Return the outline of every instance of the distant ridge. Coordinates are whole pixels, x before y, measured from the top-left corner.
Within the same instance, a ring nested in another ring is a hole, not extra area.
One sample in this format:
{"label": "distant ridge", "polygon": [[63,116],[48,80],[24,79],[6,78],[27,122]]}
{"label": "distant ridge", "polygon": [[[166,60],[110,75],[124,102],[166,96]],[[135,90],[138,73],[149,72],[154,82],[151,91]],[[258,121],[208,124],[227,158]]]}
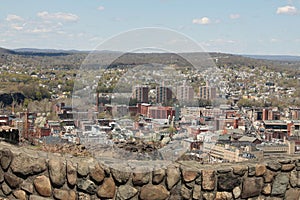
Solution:
{"label": "distant ridge", "polygon": [[68,50],[54,49],[46,49],[30,48],[17,48],[19,49],[14,49],[15,52],[22,53],[88,53],[89,51],[72,50]]}
{"label": "distant ridge", "polygon": [[[211,57],[213,59],[224,59],[228,61],[232,64],[243,64],[252,63],[255,59],[258,63],[264,61],[275,62],[279,62],[276,64],[280,64],[288,62],[297,63],[298,66],[300,61],[300,56],[278,55],[252,55],[232,54],[217,52],[207,52]],[[124,55],[122,52],[118,51],[100,50],[102,51],[94,50],[72,50],[50,49],[27,48],[23,48],[13,49],[13,50],[0,47],[0,54],[6,54],[26,56],[46,56],[50,57],[57,56],[64,56],[80,54],[98,53],[108,55],[112,55],[116,53]],[[134,52],[130,53],[123,53],[132,57],[136,59],[141,56],[145,56],[152,57],[155,55],[159,57],[164,54],[166,55],[169,53],[137,53]],[[188,52],[186,53],[179,53],[181,54],[185,54],[190,56],[196,59],[196,58],[203,53],[199,52]],[[238,63],[231,62],[233,60]]]}
{"label": "distant ridge", "polygon": [[0,47],[0,54],[13,54],[16,53],[12,50],[7,49],[3,48]]}
{"label": "distant ridge", "polygon": [[276,61],[300,61],[300,56],[296,56],[282,55],[243,55],[243,56],[255,59],[269,60]]}

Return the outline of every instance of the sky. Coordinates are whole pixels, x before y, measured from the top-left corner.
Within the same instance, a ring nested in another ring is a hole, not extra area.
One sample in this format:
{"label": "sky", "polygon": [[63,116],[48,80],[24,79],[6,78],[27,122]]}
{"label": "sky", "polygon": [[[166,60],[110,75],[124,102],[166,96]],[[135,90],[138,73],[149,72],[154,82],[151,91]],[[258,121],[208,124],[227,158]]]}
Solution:
{"label": "sky", "polygon": [[300,0],[228,0],[224,1],[218,0],[92,0],[85,1],[79,0],[0,0],[0,47],[12,49],[23,48],[92,50],[98,45],[117,34],[137,28],[150,27],[158,27],[170,29],[186,35],[200,44],[205,51],[241,54],[286,55],[300,55]]}

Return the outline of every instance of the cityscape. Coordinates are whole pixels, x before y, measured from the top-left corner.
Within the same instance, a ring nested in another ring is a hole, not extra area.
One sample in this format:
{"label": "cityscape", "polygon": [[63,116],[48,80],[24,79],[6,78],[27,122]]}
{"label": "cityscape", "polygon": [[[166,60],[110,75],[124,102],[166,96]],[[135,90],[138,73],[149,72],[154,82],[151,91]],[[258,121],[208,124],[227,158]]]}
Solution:
{"label": "cityscape", "polygon": [[[82,74],[76,76],[64,75],[66,80],[73,83],[74,91],[68,89],[64,84],[58,85],[54,84],[52,88],[42,82],[54,82],[58,80],[57,74],[65,69],[43,69],[29,73],[13,70],[22,64],[9,65],[3,64],[2,81],[12,82],[7,77],[13,78],[15,83],[20,78],[27,78],[39,83],[39,88],[43,89],[50,95],[40,97],[34,96],[36,100],[30,99],[21,93],[2,94],[10,97],[11,102],[7,104],[2,100],[1,130],[3,135],[11,142],[36,146],[47,151],[59,151],[60,147],[66,143],[77,145],[83,145],[86,150],[82,153],[99,157],[113,156],[118,160],[127,156],[133,159],[148,160],[195,160],[202,163],[240,162],[250,160],[263,160],[264,158],[286,154],[297,154],[300,150],[300,137],[299,74],[284,70],[275,70],[267,66],[260,67],[229,65],[222,63],[229,59],[226,54],[212,54],[211,58],[216,64],[210,69],[203,69],[199,74],[198,69],[188,68],[191,63],[179,62],[166,65],[148,64],[131,64],[130,54],[127,61],[118,65],[114,64],[104,68],[83,70]],[[65,153],[82,154],[78,149],[70,147]],[[17,55],[5,52],[3,55],[8,57]],[[173,148],[167,155],[163,155],[167,148]],[[88,85],[84,85],[86,78],[91,80]],[[256,60],[248,58],[252,63]],[[166,61],[170,55],[166,54]],[[79,53],[72,56],[81,56]]]}
{"label": "cityscape", "polygon": [[18,199],[23,200],[249,200],[300,200],[300,31],[299,26],[300,0],[270,1],[253,0],[249,1],[228,0],[224,2],[216,0],[205,1],[157,0],[146,1],[136,0],[42,1],[26,0],[22,1],[2,0],[0,8],[0,200]]}

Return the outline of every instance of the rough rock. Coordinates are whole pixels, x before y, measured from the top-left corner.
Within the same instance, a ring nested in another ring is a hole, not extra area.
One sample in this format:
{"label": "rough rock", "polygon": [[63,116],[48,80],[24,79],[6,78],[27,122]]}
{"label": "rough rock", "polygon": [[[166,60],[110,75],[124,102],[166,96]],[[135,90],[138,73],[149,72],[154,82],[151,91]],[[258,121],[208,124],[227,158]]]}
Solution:
{"label": "rough rock", "polygon": [[82,192],[78,192],[78,200],[91,200],[90,195],[88,194],[86,194]]}
{"label": "rough rock", "polygon": [[167,183],[167,188],[170,190],[173,186],[177,184],[180,179],[180,171],[178,167],[174,166],[169,166],[166,171],[167,177],[166,181]]}
{"label": "rough rock", "polygon": [[248,166],[242,165],[237,165],[232,167],[233,169],[233,173],[237,175],[242,176],[248,171]]}
{"label": "rough rock", "polygon": [[126,171],[120,171],[116,169],[112,168],[111,171],[113,177],[117,182],[121,184],[125,184],[128,180],[131,174],[130,172]]}
{"label": "rough rock", "polygon": [[254,166],[249,166],[248,169],[248,176],[254,176],[256,171],[256,167]]}
{"label": "rough rock", "polygon": [[26,194],[26,192],[22,190],[17,190],[13,192],[14,197],[15,197],[20,200],[26,200],[27,199]]}
{"label": "rough rock", "polygon": [[169,197],[169,193],[167,189],[162,185],[146,185],[141,188],[140,199],[145,200],[164,200],[168,198]]}
{"label": "rough rock", "polygon": [[182,185],[181,188],[181,195],[183,199],[190,199],[191,197],[192,191],[184,185]]}
{"label": "rough rock", "polygon": [[51,159],[48,164],[49,164],[49,171],[50,179],[54,186],[59,187],[60,187],[65,183],[66,171],[66,166],[62,160],[58,159]]}
{"label": "rough rock", "polygon": [[271,194],[274,195],[282,195],[286,192],[287,186],[289,182],[289,179],[288,174],[284,174],[280,173],[282,174],[278,174],[275,178],[274,182],[273,182]]}
{"label": "rough rock", "polygon": [[205,190],[214,190],[215,186],[216,178],[215,171],[213,170],[202,170],[202,188]]}
{"label": "rough rock", "polygon": [[259,177],[258,178],[254,177],[252,178],[246,178],[243,183],[242,193],[241,197],[244,198],[254,197],[259,195],[261,192],[263,185],[263,178]]}
{"label": "rough rock", "polygon": [[201,186],[199,185],[194,185],[193,191],[192,194],[192,198],[195,199],[200,199],[201,195]]}
{"label": "rough rock", "polygon": [[29,200],[51,200],[51,198],[47,198],[35,195],[30,195]]}
{"label": "rough rock", "polygon": [[267,163],[267,168],[273,171],[277,171],[281,169],[281,164],[280,163],[275,161],[270,161],[272,162]]}
{"label": "rough rock", "polygon": [[232,174],[232,173],[229,173],[225,174],[220,174],[218,177],[218,190],[223,191],[232,191],[233,189],[241,184],[241,178],[238,176]]}
{"label": "rough rock", "polygon": [[67,180],[70,185],[73,186],[76,184],[77,180],[77,173],[76,168],[71,161],[67,161]]}
{"label": "rough rock", "polygon": [[161,183],[165,176],[165,169],[158,169],[153,171],[153,175],[152,180],[153,184],[157,184]]}
{"label": "rough rock", "polygon": [[290,189],[286,191],[285,195],[285,199],[288,200],[299,200],[300,198],[300,189],[296,189],[290,188]]}
{"label": "rough rock", "polygon": [[77,165],[77,171],[79,175],[79,176],[84,177],[86,177],[89,173],[89,163],[87,162],[79,162]]}
{"label": "rough rock", "polygon": [[226,167],[225,168],[217,169],[217,171],[219,174],[228,173],[232,171],[232,168]]}
{"label": "rough rock", "polygon": [[229,192],[217,192],[216,195],[215,200],[231,200],[232,198],[232,194]]}
{"label": "rough rock", "polygon": [[263,176],[265,174],[266,170],[266,166],[263,164],[258,164],[257,166],[256,164],[255,171],[255,176]]}
{"label": "rough rock", "polygon": [[292,171],[295,167],[295,165],[293,164],[283,164],[281,168],[281,170],[285,172]]}
{"label": "rough rock", "polygon": [[25,182],[25,180],[21,185],[21,189],[25,191],[30,194],[32,194],[34,189],[33,186],[33,184],[29,182]]}
{"label": "rough rock", "polygon": [[13,157],[13,153],[8,149],[3,149],[2,151],[1,149],[1,153],[2,155],[0,161],[0,162],[2,169],[6,171],[9,167],[12,161]]}
{"label": "rough rock", "polygon": [[78,189],[83,191],[89,194],[94,194],[96,191],[96,186],[94,182],[90,180],[86,179],[79,179],[77,185]]}
{"label": "rough rock", "polygon": [[235,199],[238,199],[240,197],[241,193],[241,188],[239,187],[235,187],[233,190],[233,195]]}
{"label": "rough rock", "polygon": [[4,194],[7,196],[13,191],[11,189],[6,183],[2,183],[1,187]]}
{"label": "rough rock", "polygon": [[292,187],[299,187],[300,185],[300,172],[298,171],[292,171],[290,175],[290,183]]}
{"label": "rough rock", "polygon": [[215,200],[215,194],[210,192],[206,192],[204,193],[203,194],[203,199],[206,200]]}
{"label": "rough rock", "polygon": [[50,197],[52,192],[51,183],[50,184],[50,179],[44,175],[43,175],[36,177],[33,182],[36,190],[40,195],[46,197]]}
{"label": "rough rock", "polygon": [[99,166],[101,165],[97,164],[94,167],[90,168],[90,178],[97,183],[99,183],[103,181],[105,177],[105,172],[103,168]]}
{"label": "rough rock", "polygon": [[169,196],[168,200],[175,200],[182,199],[181,190],[181,184],[177,184],[169,191],[170,193],[170,198]]}
{"label": "rough rock", "polygon": [[183,180],[187,183],[194,181],[198,176],[198,172],[194,170],[183,169],[182,172]]}
{"label": "rough rock", "polygon": [[6,173],[4,176],[4,178],[7,184],[13,189],[17,188],[23,181],[23,180],[15,175],[10,173]]}
{"label": "rough rock", "polygon": [[116,189],[116,187],[113,179],[111,177],[109,178],[105,178],[103,183],[97,190],[97,195],[99,198],[112,199],[114,197]]}
{"label": "rough rock", "polygon": [[0,168],[0,182],[1,184],[4,180],[4,170],[3,172],[2,168]]}
{"label": "rough rock", "polygon": [[14,158],[11,164],[11,168],[14,173],[21,174],[26,176],[40,173],[46,170],[47,168],[46,164],[46,160],[43,158],[36,158],[28,156],[22,153],[19,155],[14,157]]}
{"label": "rough rock", "polygon": [[280,163],[283,164],[290,164],[291,163],[291,159],[282,159],[277,161]]}
{"label": "rough rock", "polygon": [[132,180],[133,185],[142,186],[148,183],[150,179],[150,173],[148,172],[139,172],[137,173],[133,173]]}
{"label": "rough rock", "polygon": [[190,189],[192,189],[194,187],[195,183],[194,181],[190,182],[184,184]]}
{"label": "rough rock", "polygon": [[135,196],[138,192],[139,191],[135,188],[129,185],[121,185],[118,189],[117,196],[121,199],[122,199],[126,200],[131,198]]}
{"label": "rough rock", "polygon": [[271,194],[271,184],[267,184],[263,187],[262,192],[263,194],[267,195]]}
{"label": "rough rock", "polygon": [[264,181],[267,183],[269,183],[273,181],[274,177],[276,174],[276,172],[269,170],[267,170],[264,176]]}
{"label": "rough rock", "polygon": [[75,191],[71,190],[55,189],[54,190],[53,194],[56,199],[63,200],[76,200],[76,195]]}
{"label": "rough rock", "polygon": [[200,185],[201,185],[202,181],[202,177],[201,174],[199,174],[200,176],[199,177],[195,179],[195,184]]}

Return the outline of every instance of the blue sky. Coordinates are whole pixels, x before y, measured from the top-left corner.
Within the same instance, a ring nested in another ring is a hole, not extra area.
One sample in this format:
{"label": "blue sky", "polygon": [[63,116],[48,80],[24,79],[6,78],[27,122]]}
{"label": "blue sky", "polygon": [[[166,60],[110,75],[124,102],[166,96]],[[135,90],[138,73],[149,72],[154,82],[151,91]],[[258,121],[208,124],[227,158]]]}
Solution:
{"label": "blue sky", "polygon": [[39,0],[0,0],[0,46],[7,48],[44,48],[90,50],[113,35],[136,28],[149,27],[160,27],[172,29],[180,32],[194,39],[207,51],[212,51],[245,54],[275,54],[300,55],[300,0],[289,1],[285,0],[228,0],[224,1],[216,0],[120,0],[91,0],[87,1],[77,0]]}

